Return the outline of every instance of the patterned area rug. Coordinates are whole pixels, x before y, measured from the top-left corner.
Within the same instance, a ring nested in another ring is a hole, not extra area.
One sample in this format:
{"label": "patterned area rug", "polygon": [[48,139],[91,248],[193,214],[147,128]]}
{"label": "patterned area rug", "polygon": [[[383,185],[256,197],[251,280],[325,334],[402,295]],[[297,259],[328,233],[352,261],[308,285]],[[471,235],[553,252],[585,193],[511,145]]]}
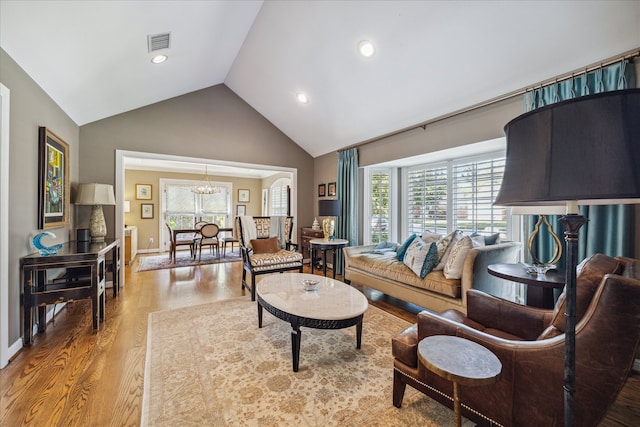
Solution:
{"label": "patterned area rug", "polygon": [[138,263],[137,272],[152,270],[209,264],[233,262],[237,262],[242,260],[240,253],[238,251],[234,252],[227,251],[224,257],[220,256],[220,260],[216,255],[203,251],[201,261],[191,258],[189,251],[178,251],[175,263],[171,262],[170,258],[168,253],[156,256],[149,256],[139,257],[137,263]]}
{"label": "patterned area rug", "polygon": [[364,317],[362,350],[355,349],[355,327],[338,330],[319,330],[302,328],[302,336],[299,373],[292,372],[290,325],[264,311],[263,329],[258,329],[256,304],[244,297],[209,304],[154,313],[150,313],[145,371],[142,426],[436,426],[453,425],[453,412],[410,387],[406,391],[402,410],[392,406],[392,371],[391,337],[407,327],[408,323],[370,305]]}

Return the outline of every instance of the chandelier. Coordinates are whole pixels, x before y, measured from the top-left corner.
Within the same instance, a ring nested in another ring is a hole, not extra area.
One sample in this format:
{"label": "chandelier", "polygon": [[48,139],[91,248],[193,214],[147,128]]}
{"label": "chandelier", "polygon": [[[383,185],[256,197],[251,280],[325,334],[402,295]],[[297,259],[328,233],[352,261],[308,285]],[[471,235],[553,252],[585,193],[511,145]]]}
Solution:
{"label": "chandelier", "polygon": [[205,166],[205,174],[197,185],[191,188],[191,192],[199,194],[214,194],[219,192],[220,188],[212,185],[210,180],[208,174],[207,166]]}

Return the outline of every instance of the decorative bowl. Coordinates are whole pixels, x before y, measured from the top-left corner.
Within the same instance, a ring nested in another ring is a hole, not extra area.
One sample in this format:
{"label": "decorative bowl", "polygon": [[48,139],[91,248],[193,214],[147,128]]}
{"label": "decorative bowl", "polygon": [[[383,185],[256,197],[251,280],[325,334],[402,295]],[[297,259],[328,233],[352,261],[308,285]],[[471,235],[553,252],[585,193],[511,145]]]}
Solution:
{"label": "decorative bowl", "polygon": [[308,279],[302,279],[301,282],[302,286],[305,291],[313,291],[317,289],[317,286],[319,282],[318,280]]}

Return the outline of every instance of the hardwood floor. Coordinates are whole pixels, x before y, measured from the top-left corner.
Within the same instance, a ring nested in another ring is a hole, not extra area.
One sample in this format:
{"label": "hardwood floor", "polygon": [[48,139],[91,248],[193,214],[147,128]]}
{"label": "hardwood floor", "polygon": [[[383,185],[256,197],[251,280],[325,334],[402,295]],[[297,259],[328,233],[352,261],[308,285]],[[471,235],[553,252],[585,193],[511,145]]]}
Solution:
{"label": "hardwood floor", "polygon": [[[126,285],[116,300],[108,291],[106,320],[98,333],[91,332],[90,307],[88,300],[71,303],[57,313],[44,334],[36,336],[32,346],[19,352],[5,369],[0,371],[0,426],[139,426],[142,401],[148,313],[242,296],[240,288],[241,266],[238,262],[167,270],[160,270],[137,273],[126,267]],[[640,425],[640,374],[632,374],[602,425],[607,426]],[[412,322],[420,308],[395,300],[375,291],[363,289],[372,304]]]}

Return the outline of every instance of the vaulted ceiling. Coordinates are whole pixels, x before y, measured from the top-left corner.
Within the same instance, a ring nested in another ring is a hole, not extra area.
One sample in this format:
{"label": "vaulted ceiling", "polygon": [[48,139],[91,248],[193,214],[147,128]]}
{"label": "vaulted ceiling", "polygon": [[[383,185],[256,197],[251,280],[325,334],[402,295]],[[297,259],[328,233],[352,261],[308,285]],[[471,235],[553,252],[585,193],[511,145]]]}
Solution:
{"label": "vaulted ceiling", "polygon": [[[388,134],[584,67],[640,47],[640,1],[626,1],[160,1],[0,1],[0,46],[28,73],[79,126],[163,100],[217,84],[225,84],[315,158],[334,150]],[[147,36],[170,32],[170,47],[152,53],[148,51]],[[361,40],[373,41],[376,53],[368,58],[360,55],[356,48]],[[150,58],[159,52],[169,56],[163,64],[153,64]],[[301,91],[309,96],[308,104],[300,104],[295,98]]]}

